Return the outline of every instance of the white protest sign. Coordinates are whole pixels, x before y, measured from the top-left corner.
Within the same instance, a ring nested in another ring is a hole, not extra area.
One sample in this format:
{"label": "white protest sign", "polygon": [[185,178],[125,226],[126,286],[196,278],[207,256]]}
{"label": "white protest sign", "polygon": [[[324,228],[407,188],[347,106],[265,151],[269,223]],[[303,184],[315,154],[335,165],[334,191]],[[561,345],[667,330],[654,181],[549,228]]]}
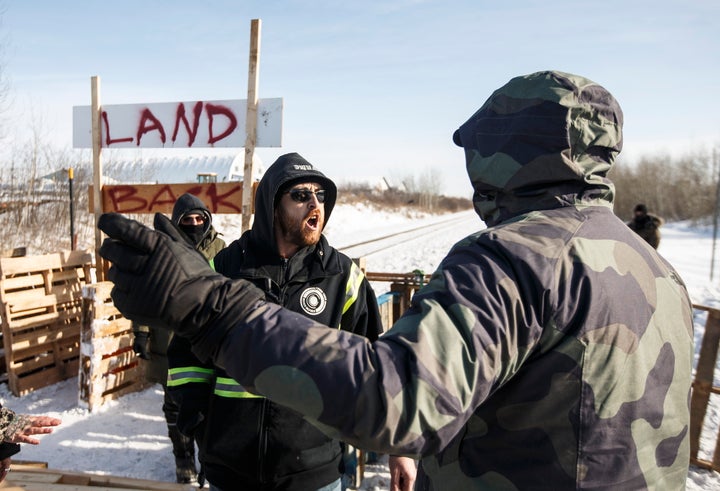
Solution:
{"label": "white protest sign", "polygon": [[[107,105],[101,106],[102,148],[181,148],[226,147],[243,148],[246,142],[246,124],[247,100],[222,100],[218,101],[200,101],[169,103]],[[258,99],[256,147],[281,147],[283,98]],[[73,106],[73,148],[92,148],[92,122],[90,106]]]}

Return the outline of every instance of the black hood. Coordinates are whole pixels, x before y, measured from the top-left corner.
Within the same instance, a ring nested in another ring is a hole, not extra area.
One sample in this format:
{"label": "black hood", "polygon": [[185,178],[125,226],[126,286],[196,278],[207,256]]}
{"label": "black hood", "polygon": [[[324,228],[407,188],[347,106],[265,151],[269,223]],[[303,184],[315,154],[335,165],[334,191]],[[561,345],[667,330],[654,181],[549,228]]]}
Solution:
{"label": "black hood", "polygon": [[174,205],[171,219],[173,224],[179,227],[182,217],[192,213],[196,213],[204,215],[205,219],[202,237],[206,237],[212,226],[212,215],[201,199],[189,193],[185,193],[178,198]]}
{"label": "black hood", "polygon": [[602,204],[612,207],[615,187],[606,176],[622,148],[623,113],[617,101],[605,88],[584,77],[557,71],[544,71],[514,78],[493,93],[483,105],[453,134],[453,141],[465,150],[467,171],[474,189],[474,207],[488,227],[531,210],[551,209],[568,204]]}
{"label": "black hood", "polygon": [[326,197],[324,202],[325,218],[324,227],[328,222],[336,201],[337,189],[333,181],[328,178],[321,172],[315,169],[310,163],[297,153],[290,153],[281,156],[269,167],[263,176],[257,188],[255,198],[255,217],[250,233],[252,240],[258,244],[271,244],[274,250],[276,248],[273,223],[275,206],[278,201],[279,193],[294,183],[301,182],[318,182],[326,192]]}

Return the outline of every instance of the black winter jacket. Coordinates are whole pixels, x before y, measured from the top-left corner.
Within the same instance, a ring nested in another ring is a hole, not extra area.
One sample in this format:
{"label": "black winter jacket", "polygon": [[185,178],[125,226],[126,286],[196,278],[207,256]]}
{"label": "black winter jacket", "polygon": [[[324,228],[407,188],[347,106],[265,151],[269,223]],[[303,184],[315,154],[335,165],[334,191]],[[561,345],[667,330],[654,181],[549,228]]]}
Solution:
{"label": "black winter jacket", "polygon": [[[200,434],[200,459],[209,482],[224,490],[292,490],[305,491],[319,488],[338,479],[341,473],[341,447],[339,442],[328,437],[294,411],[247,392],[220,368],[201,363],[192,353],[188,341],[175,336],[169,350],[170,368],[168,386],[180,406],[178,425],[183,432]],[[297,154],[291,154],[289,159],[281,159],[269,168],[256,193],[256,214],[254,227],[215,257],[215,270],[229,277],[247,279],[266,292],[267,299],[329,326],[363,335],[372,340],[377,339],[382,329],[375,295],[363,273],[349,258],[331,247],[323,235],[318,244],[302,249],[290,259],[282,259],[276,251],[272,222],[276,196],[291,181],[306,180],[320,183],[329,191],[325,204],[327,218],[334,205],[335,194],[334,184],[316,171],[303,159],[299,166]]]}

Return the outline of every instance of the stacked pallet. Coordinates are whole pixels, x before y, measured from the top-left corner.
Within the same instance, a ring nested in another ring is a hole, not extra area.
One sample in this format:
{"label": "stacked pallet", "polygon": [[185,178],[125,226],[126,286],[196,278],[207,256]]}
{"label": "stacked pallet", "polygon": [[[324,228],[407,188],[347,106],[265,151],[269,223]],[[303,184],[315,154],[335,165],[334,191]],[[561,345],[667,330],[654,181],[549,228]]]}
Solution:
{"label": "stacked pallet", "polygon": [[132,348],[133,338],[131,321],[123,317],[113,304],[110,294],[113,285],[109,282],[101,282],[85,286],[83,294],[83,318],[81,332],[81,345],[79,378],[80,402],[84,403],[91,411],[108,401],[129,393],[142,390],[150,385],[145,378],[145,361],[137,358]]}
{"label": "stacked pallet", "polygon": [[0,258],[0,312],[2,319],[2,335],[8,386],[14,395],[18,396],[78,375],[80,332],[82,314],[82,286],[92,282],[91,269],[92,255],[87,251],[66,251],[58,253],[36,256]]}

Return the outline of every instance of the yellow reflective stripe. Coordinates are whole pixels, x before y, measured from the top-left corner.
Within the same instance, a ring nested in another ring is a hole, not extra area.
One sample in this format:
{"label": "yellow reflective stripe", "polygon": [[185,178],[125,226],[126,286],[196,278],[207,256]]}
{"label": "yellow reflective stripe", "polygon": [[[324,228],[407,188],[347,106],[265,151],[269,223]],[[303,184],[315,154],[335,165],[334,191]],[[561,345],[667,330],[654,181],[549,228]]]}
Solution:
{"label": "yellow reflective stripe", "polygon": [[231,378],[221,377],[217,377],[214,394],[221,397],[232,398],[263,398],[263,396],[253,394],[245,390],[243,386]]}
{"label": "yellow reflective stripe", "polygon": [[350,273],[346,287],[345,302],[343,307],[342,314],[345,314],[350,308],[356,300],[359,293],[360,287],[364,277],[362,270],[353,262],[351,265]]}
{"label": "yellow reflective stripe", "polygon": [[256,398],[261,399],[264,397],[259,395],[253,394],[249,392],[244,392],[224,391],[215,389],[214,393],[216,396],[228,398],[249,398],[247,399]]}
{"label": "yellow reflective stripe", "polygon": [[184,367],[172,368],[168,370],[167,383],[168,386],[177,386],[189,383],[211,383],[214,373],[213,369],[192,366],[190,367]]}

